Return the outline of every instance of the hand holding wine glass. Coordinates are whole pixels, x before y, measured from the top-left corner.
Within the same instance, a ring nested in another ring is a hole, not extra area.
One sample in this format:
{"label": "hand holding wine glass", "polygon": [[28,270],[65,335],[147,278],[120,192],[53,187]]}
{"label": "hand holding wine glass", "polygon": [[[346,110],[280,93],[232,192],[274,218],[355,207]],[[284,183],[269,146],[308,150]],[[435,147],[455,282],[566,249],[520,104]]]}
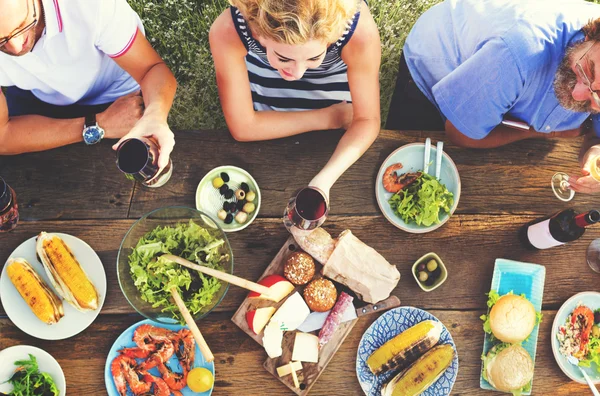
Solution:
{"label": "hand holding wine glass", "polygon": [[576,192],[587,193],[600,193],[600,145],[593,146],[587,151],[582,160],[583,165],[582,168],[582,172],[583,176],[571,176],[569,179],[570,188]]}

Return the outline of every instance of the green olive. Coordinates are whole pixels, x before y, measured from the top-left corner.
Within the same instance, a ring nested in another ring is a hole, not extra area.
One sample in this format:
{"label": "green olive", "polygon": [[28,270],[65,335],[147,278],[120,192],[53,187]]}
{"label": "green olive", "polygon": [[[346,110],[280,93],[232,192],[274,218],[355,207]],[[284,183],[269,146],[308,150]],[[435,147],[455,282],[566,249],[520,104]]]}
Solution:
{"label": "green olive", "polygon": [[217,215],[219,219],[224,220],[227,216],[227,212],[224,210],[222,209],[218,211]]}
{"label": "green olive", "polygon": [[592,328],[592,337],[596,338],[600,338],[600,327],[598,325],[594,325]]}
{"label": "green olive", "polygon": [[256,197],[256,193],[253,191],[249,191],[246,195],[246,199],[249,203],[250,202],[254,201]]}
{"label": "green olive", "polygon": [[247,213],[243,212],[238,212],[235,217],[236,222],[237,222],[240,224],[242,224],[246,222],[248,217]]}
{"label": "green olive", "polygon": [[245,199],[246,193],[242,190],[244,189],[239,189],[235,191],[235,195],[238,201],[241,201]]}
{"label": "green olive", "polygon": [[424,282],[429,278],[429,276],[426,271],[421,271],[420,273],[419,271],[418,277],[419,281]]}
{"label": "green olive", "polygon": [[255,206],[252,202],[248,202],[245,204],[244,205],[242,210],[247,213],[249,214],[255,211]]}
{"label": "green olive", "polygon": [[223,179],[220,177],[215,177],[217,178],[213,179],[212,184],[214,188],[219,189],[224,183]]}
{"label": "green olive", "polygon": [[435,271],[438,267],[438,264],[436,260],[435,259],[431,259],[427,264],[426,266],[428,271],[431,272]]}

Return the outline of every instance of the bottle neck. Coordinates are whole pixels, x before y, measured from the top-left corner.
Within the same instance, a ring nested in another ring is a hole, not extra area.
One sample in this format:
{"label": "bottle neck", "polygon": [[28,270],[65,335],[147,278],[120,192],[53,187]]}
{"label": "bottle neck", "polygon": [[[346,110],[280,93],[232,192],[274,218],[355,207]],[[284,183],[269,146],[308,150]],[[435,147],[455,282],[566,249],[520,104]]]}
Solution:
{"label": "bottle neck", "polygon": [[575,217],[575,221],[576,225],[582,228],[584,228],[594,224],[600,221],[600,212],[596,210],[591,210],[591,211],[577,215]]}

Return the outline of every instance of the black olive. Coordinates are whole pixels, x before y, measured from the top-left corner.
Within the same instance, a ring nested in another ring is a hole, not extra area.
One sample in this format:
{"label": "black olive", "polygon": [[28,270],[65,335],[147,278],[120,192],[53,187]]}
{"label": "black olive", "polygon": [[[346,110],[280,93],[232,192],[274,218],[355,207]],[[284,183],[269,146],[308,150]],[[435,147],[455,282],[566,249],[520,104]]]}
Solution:
{"label": "black olive", "polygon": [[251,190],[250,189],[247,183],[243,182],[242,182],[240,186],[241,189],[246,193],[247,193]]}
{"label": "black olive", "polygon": [[225,198],[225,199],[229,199],[233,197],[234,193],[234,191],[230,189],[229,189],[223,194]]}
{"label": "black olive", "polygon": [[236,209],[239,211],[240,209],[241,211],[246,202],[245,200],[240,200],[242,201],[237,201],[236,205]]}
{"label": "black olive", "polygon": [[228,174],[224,172],[223,171],[220,175],[222,179],[225,183],[229,182],[230,178]]}
{"label": "black olive", "polygon": [[229,190],[229,186],[227,184],[223,184],[219,189],[220,194],[224,195]]}
{"label": "black olive", "polygon": [[596,311],[594,314],[594,320],[595,324],[596,324],[600,323],[600,311]]}
{"label": "black olive", "polygon": [[231,213],[228,213],[224,221],[227,224],[231,224],[233,220],[234,217],[233,216]]}
{"label": "black olive", "polygon": [[223,203],[223,210],[228,211],[229,211],[230,207],[230,202],[226,201],[224,202]]}

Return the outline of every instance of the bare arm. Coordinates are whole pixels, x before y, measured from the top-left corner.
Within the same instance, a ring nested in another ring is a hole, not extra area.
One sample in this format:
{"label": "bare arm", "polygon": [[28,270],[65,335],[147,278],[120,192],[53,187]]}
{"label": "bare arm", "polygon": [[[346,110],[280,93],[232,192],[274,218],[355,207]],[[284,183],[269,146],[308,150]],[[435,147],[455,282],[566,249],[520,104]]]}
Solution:
{"label": "bare arm", "polygon": [[286,137],[314,130],[335,129],[343,126],[335,106],[323,109],[296,112],[258,111],[254,110],[248,73],[244,58],[247,52],[236,31],[230,13],[230,9],[226,9],[215,21],[210,29],[209,40],[214,62],[220,101],[229,130],[235,139],[241,141],[249,141],[266,140]]}
{"label": "bare arm", "polygon": [[339,142],[334,153],[326,165],[309,184],[318,187],[328,193],[330,188],[337,180],[354,162],[358,160],[377,138],[380,128],[380,109],[379,72],[381,53],[379,33],[374,21],[366,5],[362,2],[359,22],[352,38],[343,50],[342,57],[348,68],[348,77],[352,98],[353,119],[348,129]]}

